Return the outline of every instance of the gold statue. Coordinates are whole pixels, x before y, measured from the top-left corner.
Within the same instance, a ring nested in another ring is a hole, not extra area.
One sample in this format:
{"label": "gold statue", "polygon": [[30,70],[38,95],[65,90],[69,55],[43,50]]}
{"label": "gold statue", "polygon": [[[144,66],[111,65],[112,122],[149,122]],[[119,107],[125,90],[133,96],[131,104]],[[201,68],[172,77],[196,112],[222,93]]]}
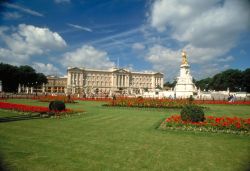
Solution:
{"label": "gold statue", "polygon": [[188,64],[187,61],[187,56],[185,51],[182,51],[182,64]]}

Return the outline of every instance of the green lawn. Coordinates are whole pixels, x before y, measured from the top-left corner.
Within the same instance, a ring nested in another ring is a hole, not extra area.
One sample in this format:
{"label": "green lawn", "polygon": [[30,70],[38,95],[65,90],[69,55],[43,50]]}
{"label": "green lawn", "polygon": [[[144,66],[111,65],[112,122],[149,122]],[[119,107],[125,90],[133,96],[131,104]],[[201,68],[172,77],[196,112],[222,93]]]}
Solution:
{"label": "green lawn", "polygon": [[[86,114],[78,115],[66,118],[56,119],[36,119],[10,122],[0,123],[0,147],[1,165],[12,170],[39,170],[43,171],[48,170],[88,170],[92,171],[99,170],[165,170],[247,170],[250,160],[250,136],[244,136],[225,134],[184,132],[174,131],[162,131],[155,128],[160,120],[173,114],[178,114],[180,110],[159,110],[153,109],[147,110],[123,108],[115,108],[103,107],[100,102],[81,102],[66,106],[70,108],[86,110]],[[250,117],[250,106],[209,105],[206,115],[216,115],[220,116],[225,115],[231,116]],[[49,104],[28,100],[10,100],[11,102],[46,106]],[[12,116],[18,114],[8,111],[0,110],[0,117]]]}

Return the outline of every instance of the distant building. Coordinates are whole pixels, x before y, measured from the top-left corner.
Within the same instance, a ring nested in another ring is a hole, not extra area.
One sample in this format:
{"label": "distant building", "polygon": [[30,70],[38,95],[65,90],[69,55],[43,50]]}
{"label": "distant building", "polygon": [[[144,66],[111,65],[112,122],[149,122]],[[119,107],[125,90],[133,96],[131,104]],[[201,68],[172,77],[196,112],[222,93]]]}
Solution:
{"label": "distant building", "polygon": [[163,74],[158,72],[132,72],[128,70],[124,69],[113,68],[109,70],[103,70],[89,69],[73,67],[69,67],[67,71],[67,88],[65,93],[70,94],[101,94],[110,95],[114,93],[127,94],[140,94],[144,91],[154,90],[158,87],[163,87]]}
{"label": "distant building", "polygon": [[43,88],[45,92],[52,93],[65,93],[66,88],[67,84],[67,77],[63,77],[51,76],[47,76],[48,83],[46,85],[45,84]]}

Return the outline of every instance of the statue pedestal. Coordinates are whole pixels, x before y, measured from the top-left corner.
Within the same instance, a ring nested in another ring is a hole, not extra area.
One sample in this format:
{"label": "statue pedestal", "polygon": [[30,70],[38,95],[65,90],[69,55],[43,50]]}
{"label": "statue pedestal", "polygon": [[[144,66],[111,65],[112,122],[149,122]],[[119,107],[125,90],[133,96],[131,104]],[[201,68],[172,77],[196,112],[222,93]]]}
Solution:
{"label": "statue pedestal", "polygon": [[190,73],[190,67],[187,63],[180,65],[180,75],[181,76],[177,77],[177,82],[174,90],[177,98],[188,98],[192,95],[193,96],[196,91],[197,93],[197,89],[193,82],[193,79]]}

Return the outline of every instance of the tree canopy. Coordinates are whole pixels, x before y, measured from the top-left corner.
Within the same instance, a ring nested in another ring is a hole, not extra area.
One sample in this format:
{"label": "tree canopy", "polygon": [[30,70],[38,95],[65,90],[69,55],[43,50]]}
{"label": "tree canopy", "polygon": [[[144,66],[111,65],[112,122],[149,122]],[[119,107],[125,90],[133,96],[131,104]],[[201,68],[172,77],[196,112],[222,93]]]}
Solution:
{"label": "tree canopy", "polygon": [[172,83],[170,82],[169,81],[164,83],[164,87],[168,87],[171,88],[175,87],[175,86],[177,82],[175,79]]}
{"label": "tree canopy", "polygon": [[27,65],[17,67],[9,64],[0,63],[0,79],[2,82],[3,91],[8,92],[17,92],[18,86],[19,84],[32,87],[31,86],[35,87],[36,86],[41,86],[44,82],[45,84],[47,83],[47,79],[45,75],[41,73],[36,73],[36,71],[31,67]]}
{"label": "tree canopy", "polygon": [[245,91],[250,92],[250,68],[249,68],[244,71],[241,71],[237,69],[229,69],[215,75],[211,78],[210,77],[208,78],[203,79],[196,82],[196,86],[202,89],[203,91],[203,89],[207,90],[210,89],[218,91],[221,90],[227,90],[228,87],[230,90],[231,91]]}

